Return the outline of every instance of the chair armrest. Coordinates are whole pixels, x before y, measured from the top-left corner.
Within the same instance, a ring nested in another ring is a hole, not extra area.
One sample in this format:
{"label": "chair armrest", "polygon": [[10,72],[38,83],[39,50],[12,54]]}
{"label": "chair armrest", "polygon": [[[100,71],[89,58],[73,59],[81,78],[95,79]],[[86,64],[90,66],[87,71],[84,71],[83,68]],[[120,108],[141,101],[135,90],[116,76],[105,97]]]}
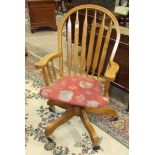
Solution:
{"label": "chair armrest", "polygon": [[35,63],[35,68],[37,69],[41,69],[45,67],[49,61],[51,61],[55,58],[60,56],[60,53],[53,53],[49,54],[41,58],[41,60]]}
{"label": "chair armrest", "polygon": [[105,78],[111,81],[114,81],[117,73],[119,69],[119,65],[113,61],[111,59],[110,61],[110,65],[109,69],[106,70],[105,74]]}

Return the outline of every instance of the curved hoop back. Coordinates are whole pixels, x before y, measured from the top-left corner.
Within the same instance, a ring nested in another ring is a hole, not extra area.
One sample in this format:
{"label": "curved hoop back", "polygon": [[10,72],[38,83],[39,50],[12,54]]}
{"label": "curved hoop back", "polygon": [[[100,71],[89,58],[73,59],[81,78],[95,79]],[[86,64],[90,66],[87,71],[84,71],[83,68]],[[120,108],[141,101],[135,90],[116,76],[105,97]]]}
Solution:
{"label": "curved hoop back", "polygon": [[[84,5],[81,5],[73,8],[66,13],[63,17],[58,29],[58,49],[60,53],[61,55],[62,53],[62,58],[60,61],[60,65],[63,69],[63,57],[62,38],[62,34],[63,26],[66,26],[67,32],[66,36],[67,38],[67,63],[69,75],[73,69],[75,74],[77,73],[78,66],[79,68],[80,74],[83,74],[83,71],[86,71],[86,75],[88,75],[88,73],[91,67],[92,73],[93,76],[95,72],[98,67],[98,77],[101,74],[104,64],[110,40],[112,30],[115,29],[116,33],[116,37],[111,54],[109,60],[113,60],[120,40],[120,30],[118,22],[115,16],[108,10],[100,6],[88,4]],[[82,25],[82,28],[80,24],[79,24],[81,16],[80,15],[80,11],[83,11],[84,13]],[[91,12],[89,11],[93,11],[92,21],[91,24],[88,18],[88,12]],[[72,16],[73,14],[75,18],[74,23],[72,21]],[[79,44],[81,48],[80,52],[80,56],[79,55]],[[74,49],[71,47],[73,47],[72,43],[74,43]],[[81,34],[82,38],[80,39],[79,35],[80,36]],[[98,15],[100,15],[100,19],[99,20]],[[79,29],[82,29],[81,33]],[[98,36],[96,37],[97,32]],[[74,32],[71,31],[74,30]],[[80,60],[79,62],[79,56]],[[89,40],[88,38],[89,35]]]}

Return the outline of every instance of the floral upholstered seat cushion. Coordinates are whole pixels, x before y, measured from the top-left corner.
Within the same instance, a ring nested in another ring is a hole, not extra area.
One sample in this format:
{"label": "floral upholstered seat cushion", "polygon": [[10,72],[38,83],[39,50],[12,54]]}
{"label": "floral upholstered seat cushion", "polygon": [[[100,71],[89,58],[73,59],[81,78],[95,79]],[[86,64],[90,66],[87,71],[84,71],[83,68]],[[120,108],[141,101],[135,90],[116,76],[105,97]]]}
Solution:
{"label": "floral upholstered seat cushion", "polygon": [[53,86],[47,86],[42,88],[40,92],[40,93],[44,98],[54,100],[60,101],[64,103],[64,104],[68,104],[80,106],[85,107],[91,107],[100,108],[105,106],[109,103],[108,102],[107,98],[103,98],[102,95],[102,85],[97,81],[90,78],[77,76],[65,76],[57,80]]}

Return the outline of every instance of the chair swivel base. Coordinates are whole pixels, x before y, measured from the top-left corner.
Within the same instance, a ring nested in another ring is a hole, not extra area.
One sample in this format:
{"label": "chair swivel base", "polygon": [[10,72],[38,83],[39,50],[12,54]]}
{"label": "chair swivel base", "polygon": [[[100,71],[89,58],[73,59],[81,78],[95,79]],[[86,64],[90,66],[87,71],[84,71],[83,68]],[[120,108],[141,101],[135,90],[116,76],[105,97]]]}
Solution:
{"label": "chair swivel base", "polygon": [[[97,112],[94,111],[97,111],[96,109],[89,108],[85,108],[76,106],[68,105],[67,104],[65,105],[61,103],[57,102],[56,102],[49,100],[47,104],[52,107],[54,106],[58,106],[64,109],[66,109],[65,113],[59,118],[49,123],[45,129],[45,134],[47,137],[48,141],[50,141],[50,138],[48,136],[52,134],[56,128],[65,123],[69,120],[74,116],[78,116],[80,117],[83,124],[88,132],[93,145],[93,149],[96,150],[100,149],[99,142],[99,138],[96,133],[89,120],[87,113],[94,113],[96,114]],[[117,115],[116,111],[114,109],[107,107],[109,108],[103,108],[102,111],[103,114],[109,115],[113,117],[116,117]],[[98,110],[98,113],[99,114],[101,114],[101,110]]]}

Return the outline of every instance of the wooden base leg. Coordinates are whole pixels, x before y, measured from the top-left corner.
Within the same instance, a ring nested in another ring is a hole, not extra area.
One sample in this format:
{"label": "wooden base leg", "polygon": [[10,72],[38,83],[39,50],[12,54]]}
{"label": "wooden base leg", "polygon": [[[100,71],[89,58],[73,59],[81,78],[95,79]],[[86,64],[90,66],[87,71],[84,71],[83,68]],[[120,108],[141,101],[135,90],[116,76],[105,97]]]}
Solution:
{"label": "wooden base leg", "polygon": [[74,112],[73,108],[68,108],[64,114],[64,115],[57,119],[48,124],[48,125],[45,129],[45,135],[48,136],[53,133],[56,128],[65,123],[74,116]]}
{"label": "wooden base leg", "polygon": [[83,110],[81,110],[80,117],[82,121],[90,136],[92,142],[95,147],[98,146],[99,142],[99,138],[96,133],[89,120],[87,113]]}
{"label": "wooden base leg", "polygon": [[89,108],[87,107],[83,109],[88,113],[91,113],[101,115],[106,115],[114,117],[117,117],[117,113],[116,110],[109,106],[107,106],[103,108],[97,108],[99,109],[93,108]]}

